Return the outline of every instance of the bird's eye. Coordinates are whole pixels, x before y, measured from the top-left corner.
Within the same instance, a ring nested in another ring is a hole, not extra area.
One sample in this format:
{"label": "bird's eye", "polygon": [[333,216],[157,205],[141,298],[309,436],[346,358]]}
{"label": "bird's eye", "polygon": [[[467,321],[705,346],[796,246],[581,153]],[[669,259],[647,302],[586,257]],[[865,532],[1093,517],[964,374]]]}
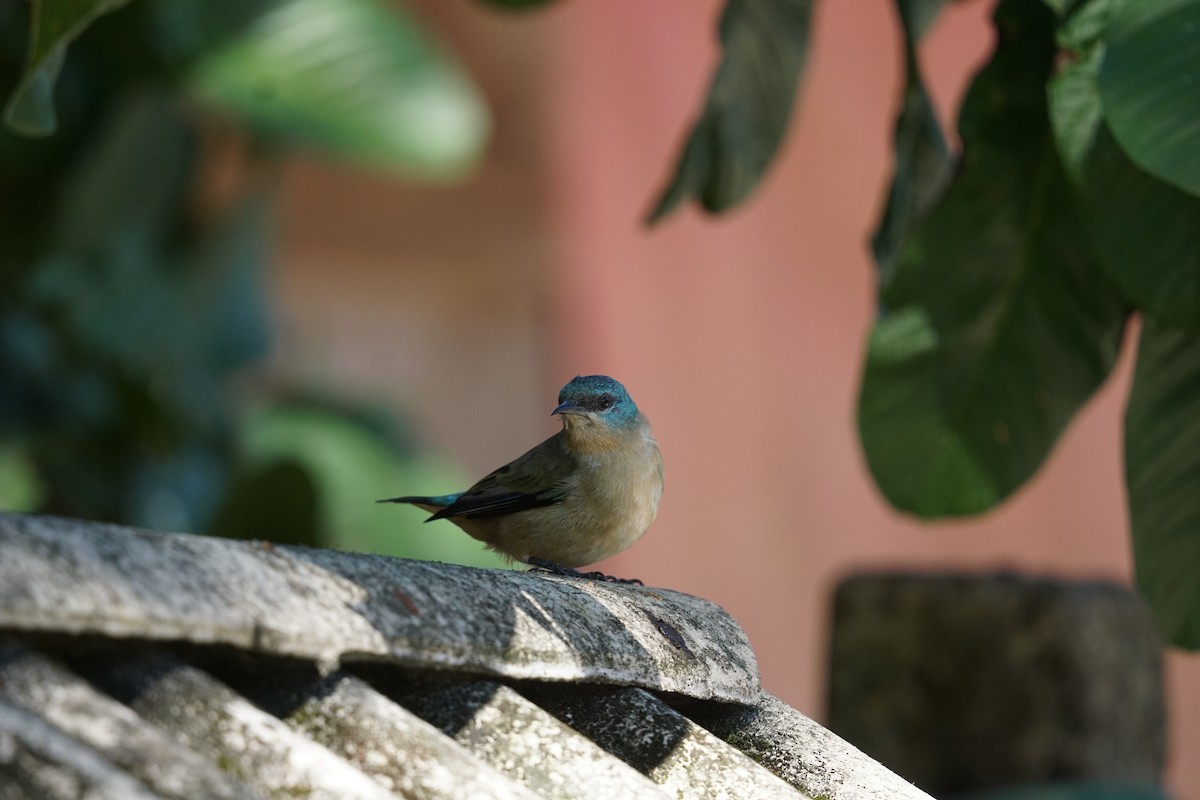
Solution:
{"label": "bird's eye", "polygon": [[610,408],[613,404],[613,398],[607,394],[603,394],[598,398],[599,404],[601,409],[606,409]]}

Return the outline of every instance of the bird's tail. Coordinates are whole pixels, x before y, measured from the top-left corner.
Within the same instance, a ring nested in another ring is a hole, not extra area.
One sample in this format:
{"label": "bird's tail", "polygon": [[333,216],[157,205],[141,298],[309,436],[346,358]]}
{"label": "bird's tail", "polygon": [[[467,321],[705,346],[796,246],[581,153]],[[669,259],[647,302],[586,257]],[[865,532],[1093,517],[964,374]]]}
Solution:
{"label": "bird's tail", "polygon": [[441,496],[404,496],[378,500],[379,503],[406,503],[411,504],[430,512],[435,513],[454,503],[460,497],[459,493]]}

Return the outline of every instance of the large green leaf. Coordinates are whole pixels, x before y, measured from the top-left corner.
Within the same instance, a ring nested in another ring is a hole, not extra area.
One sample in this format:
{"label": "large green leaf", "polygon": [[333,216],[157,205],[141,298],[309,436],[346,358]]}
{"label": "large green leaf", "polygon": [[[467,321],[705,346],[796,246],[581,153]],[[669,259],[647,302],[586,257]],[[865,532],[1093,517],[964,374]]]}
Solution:
{"label": "large green leaf", "polygon": [[67,46],[95,19],[126,4],[130,0],[31,0],[29,48],[25,70],[3,110],[4,121],[11,130],[29,136],[47,136],[55,131],[57,124],[53,100],[54,86],[65,57]]}
{"label": "large green leaf", "polygon": [[193,84],[202,96],[221,105],[266,134],[306,143],[367,166],[418,178],[445,179],[458,177],[477,161],[487,140],[489,125],[485,105],[465,74],[412,17],[379,0],[278,0],[231,41],[198,61],[193,72]]}
{"label": "large green leaf", "polygon": [[917,56],[917,42],[941,9],[944,0],[896,0],[904,34],[904,51],[906,76],[901,109],[895,124],[894,141],[895,169],[885,209],[872,239],[872,247],[878,266],[886,272],[891,271],[897,251],[917,221],[922,219],[942,193],[950,177],[953,161],[921,74]]}
{"label": "large green leaf", "polygon": [[1113,139],[1107,127],[1101,127],[1088,158],[1081,195],[1090,233],[1104,268],[1132,304],[1175,324],[1200,325],[1200,199],[1157,179],[1135,166]]}
{"label": "large green leaf", "polygon": [[1107,51],[1098,75],[1105,117],[1115,136],[1134,162],[1168,184],[1200,196],[1200,82],[1200,0],[1129,0],[1115,15],[1106,30]]}
{"label": "large green leaf", "polygon": [[1059,68],[1048,85],[1047,95],[1051,121],[1063,163],[1068,173],[1077,184],[1083,184],[1086,162],[1102,123],[1102,114],[1096,82],[1097,69],[1103,54],[1103,31],[1113,10],[1125,0],[1094,0],[1060,26],[1057,39],[1063,55]]}
{"label": "large green leaf", "polygon": [[807,51],[812,0],[728,0],[718,29],[723,55],[709,91],[705,109],[693,127],[671,179],[648,218],[650,224],[669,214],[683,201],[695,197],[708,212],[720,212],[743,200],[758,184],[777,151],[789,121]]}
{"label": "large green leaf", "polygon": [[1193,330],[1169,326],[1147,317],[1142,330],[1133,385],[1125,417],[1125,459],[1137,584],[1160,620],[1165,635],[1177,646],[1200,649],[1200,334]]}
{"label": "large green leaf", "polygon": [[1059,149],[1076,184],[1087,227],[1103,266],[1131,303],[1166,321],[1187,325],[1200,324],[1200,199],[1155,178],[1133,163],[1115,140],[1103,117],[1096,75],[1105,51],[1103,35],[1112,14],[1124,5],[1124,0],[1094,0],[1071,19],[1061,32],[1060,42],[1072,55],[1049,85],[1049,106]]}
{"label": "large green leaf", "polygon": [[1071,189],[1054,149],[1044,99],[1044,86],[1055,56],[1053,12],[1038,0],[1003,0],[994,14],[1000,43],[987,66],[974,79],[958,120],[965,161],[946,194],[908,239],[882,292],[883,312],[871,335],[859,407],[860,431],[869,466],[884,493],[896,507],[924,516],[976,513],[987,509],[1011,493],[1036,470],[1073,414],[1109,373],[1119,347],[1125,315],[1121,299],[1101,274],[1076,215]]}

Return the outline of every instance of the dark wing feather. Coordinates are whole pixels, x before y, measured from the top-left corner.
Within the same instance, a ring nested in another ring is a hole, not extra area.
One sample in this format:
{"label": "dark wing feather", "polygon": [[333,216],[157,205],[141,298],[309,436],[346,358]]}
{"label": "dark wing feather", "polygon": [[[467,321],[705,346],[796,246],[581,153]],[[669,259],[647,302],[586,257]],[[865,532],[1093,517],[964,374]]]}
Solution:
{"label": "dark wing feather", "polygon": [[461,494],[456,501],[432,515],[431,520],[458,516],[473,518],[507,515],[530,509],[552,505],[562,500],[569,492],[575,470],[575,462],[562,448],[559,436],[550,438],[509,464],[489,474]]}
{"label": "dark wing feather", "polygon": [[530,495],[508,491],[490,491],[471,495],[465,495],[457,502],[440,510],[429,518],[430,521],[439,519],[459,516],[469,518],[475,518],[506,515],[529,509],[551,505],[559,501],[562,497]]}

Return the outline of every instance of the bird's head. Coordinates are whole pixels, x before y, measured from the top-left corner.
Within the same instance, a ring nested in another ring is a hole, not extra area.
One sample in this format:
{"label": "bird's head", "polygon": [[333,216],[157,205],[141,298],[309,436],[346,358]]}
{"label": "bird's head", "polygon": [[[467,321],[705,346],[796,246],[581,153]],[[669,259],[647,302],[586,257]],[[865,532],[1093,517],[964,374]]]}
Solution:
{"label": "bird's head", "polygon": [[638,409],[624,387],[617,381],[605,375],[577,376],[561,390],[558,397],[559,405],[552,411],[552,415],[560,415],[567,430],[578,429],[582,431],[603,429],[632,429],[637,426],[639,417]]}

